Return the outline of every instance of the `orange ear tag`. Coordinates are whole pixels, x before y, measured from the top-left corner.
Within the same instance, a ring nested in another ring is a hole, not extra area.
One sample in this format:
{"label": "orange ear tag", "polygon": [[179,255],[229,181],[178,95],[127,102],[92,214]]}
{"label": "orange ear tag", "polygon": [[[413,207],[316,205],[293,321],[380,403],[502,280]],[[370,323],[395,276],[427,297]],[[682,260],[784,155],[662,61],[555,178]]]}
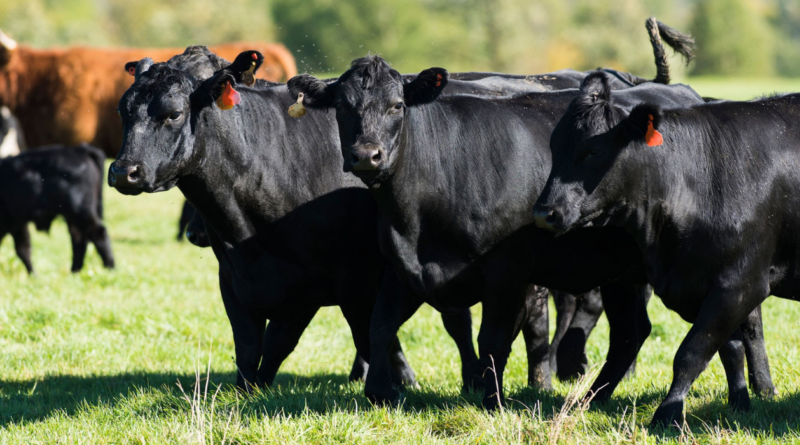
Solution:
{"label": "orange ear tag", "polygon": [[653,116],[649,115],[648,125],[645,137],[645,141],[647,145],[652,147],[661,145],[663,142],[663,138],[660,132],[654,129],[653,124]]}
{"label": "orange ear tag", "polygon": [[222,93],[216,101],[218,107],[223,110],[228,110],[232,109],[235,105],[241,102],[240,96],[238,92],[232,88],[229,80],[225,85]]}

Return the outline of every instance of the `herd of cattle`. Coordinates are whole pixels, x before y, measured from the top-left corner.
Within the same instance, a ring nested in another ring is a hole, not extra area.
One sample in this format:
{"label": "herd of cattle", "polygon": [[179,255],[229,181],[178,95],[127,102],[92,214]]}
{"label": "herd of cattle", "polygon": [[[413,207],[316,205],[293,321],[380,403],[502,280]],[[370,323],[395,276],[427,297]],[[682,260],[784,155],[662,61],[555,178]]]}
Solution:
{"label": "herd of cattle", "polygon": [[[611,327],[608,358],[590,391],[596,401],[607,400],[634,366],[639,350],[651,331],[646,305],[653,291],[693,326],[675,356],[673,384],[651,422],[662,427],[679,421],[689,388],[717,351],[726,371],[731,408],[749,410],[748,384],[759,397],[775,395],[762,333],[760,305],[769,295],[800,298],[800,180],[794,179],[800,160],[799,94],[791,94],[738,103],[702,97],[686,85],[669,85],[669,68],[662,41],[691,60],[691,38],[651,18],[646,22],[658,72],[653,81],[610,69],[585,72],[569,70],[529,76],[488,73],[450,73],[440,67],[402,76],[378,55],[357,59],[340,78],[323,80],[296,74],[292,57],[282,46],[247,43],[173,50],[36,50],[19,46],[0,32],[0,104],[9,107],[1,127],[7,140],[23,133],[32,149],[0,161],[0,236],[11,232],[18,255],[32,273],[28,222],[44,231],[58,214],[66,218],[73,244],[73,271],[80,271],[88,241],[94,243],[107,268],[115,265],[102,217],[103,157],[117,157],[108,170],[108,184],[124,194],[152,193],[178,187],[188,200],[179,225],[193,244],[212,248],[219,263],[220,293],[234,333],[238,388],[269,385],[320,307],[338,305],[350,326],[357,352],[350,379],[365,380],[365,394],[375,403],[398,404],[403,387],[417,384],[397,337],[399,328],[425,302],[438,310],[461,355],[463,387],[483,390],[483,405],[490,410],[502,403],[503,373],[514,339],[522,332],[526,343],[529,385],[549,389],[553,372],[566,380],[586,371],[585,341],[604,309]],[[470,306],[483,304],[477,355],[472,340]],[[552,292],[558,312],[556,336],[549,342],[547,297]]]}

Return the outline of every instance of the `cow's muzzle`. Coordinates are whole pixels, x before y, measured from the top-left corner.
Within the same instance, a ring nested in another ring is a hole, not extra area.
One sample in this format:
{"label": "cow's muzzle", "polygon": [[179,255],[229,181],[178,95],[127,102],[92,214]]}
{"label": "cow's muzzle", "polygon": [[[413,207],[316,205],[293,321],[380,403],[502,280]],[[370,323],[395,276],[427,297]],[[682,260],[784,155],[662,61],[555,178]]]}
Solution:
{"label": "cow's muzzle", "polygon": [[371,144],[354,147],[351,152],[351,157],[350,162],[353,171],[372,171],[379,170],[384,163],[386,158],[386,154],[383,148],[378,145],[373,145]]}
{"label": "cow's muzzle", "polygon": [[141,167],[137,165],[124,163],[120,161],[115,161],[110,165],[108,177],[109,185],[118,189],[139,189],[143,180]]}
{"label": "cow's muzzle", "polygon": [[557,231],[557,226],[562,220],[560,214],[554,209],[550,207],[539,204],[536,204],[533,210],[534,220],[537,227],[553,231]]}

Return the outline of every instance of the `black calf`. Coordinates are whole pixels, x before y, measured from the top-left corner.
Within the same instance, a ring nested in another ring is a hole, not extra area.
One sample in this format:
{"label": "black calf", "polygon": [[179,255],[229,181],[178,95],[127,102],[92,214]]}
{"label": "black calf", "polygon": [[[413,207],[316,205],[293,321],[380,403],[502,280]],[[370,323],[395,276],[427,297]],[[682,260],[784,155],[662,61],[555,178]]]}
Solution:
{"label": "black calf", "polygon": [[16,252],[25,265],[28,273],[34,273],[30,255],[30,239],[27,223],[34,222],[39,231],[48,231],[53,220],[60,214],[66,219],[72,241],[73,254],[72,273],[82,270],[88,242],[94,242],[106,268],[114,268],[114,263],[110,241],[105,227],[102,222],[102,194],[104,153],[97,148],[85,144],[75,147],[49,146],[0,160],[0,238],[10,232],[15,242]]}

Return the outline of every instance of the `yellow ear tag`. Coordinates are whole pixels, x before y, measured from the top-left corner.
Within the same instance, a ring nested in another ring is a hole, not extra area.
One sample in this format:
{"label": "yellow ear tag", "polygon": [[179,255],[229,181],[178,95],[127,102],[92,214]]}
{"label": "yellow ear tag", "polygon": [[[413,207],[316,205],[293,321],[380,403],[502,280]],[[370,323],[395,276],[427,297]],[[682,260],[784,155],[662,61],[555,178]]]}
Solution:
{"label": "yellow ear tag", "polygon": [[241,80],[244,85],[249,86],[253,86],[255,83],[255,77],[254,72],[256,65],[256,61],[252,61],[249,69],[241,74]]}
{"label": "yellow ear tag", "polygon": [[306,114],[306,109],[303,104],[304,93],[299,93],[296,103],[290,106],[288,110],[288,114],[292,117],[296,118],[300,118]]}

